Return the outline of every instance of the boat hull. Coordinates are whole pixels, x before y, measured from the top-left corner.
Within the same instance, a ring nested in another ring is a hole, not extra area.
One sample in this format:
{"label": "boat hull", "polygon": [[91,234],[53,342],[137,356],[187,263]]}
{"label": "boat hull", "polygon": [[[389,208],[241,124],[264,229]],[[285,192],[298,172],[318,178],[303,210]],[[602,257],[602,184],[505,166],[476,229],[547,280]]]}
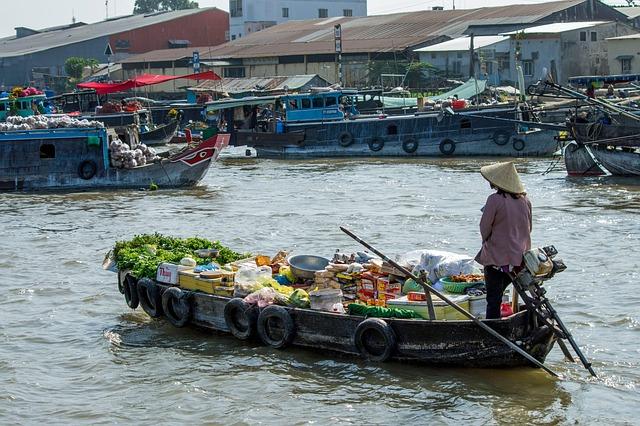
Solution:
{"label": "boat hull", "polygon": [[588,147],[584,145],[574,142],[570,142],[565,148],[563,152],[563,157],[568,175],[573,176],[600,176],[607,173],[595,162]]}
{"label": "boat hull", "polygon": [[166,124],[159,126],[155,129],[148,132],[140,133],[140,141],[148,146],[164,145],[170,142],[177,133],[178,125],[179,124],[177,120],[174,120]]}
{"label": "boat hull", "polygon": [[[511,157],[530,156],[549,156],[560,149],[556,130],[527,129],[508,121],[513,115],[513,111],[480,112],[467,116],[463,114],[447,115],[412,115],[375,118],[361,118],[352,120],[329,121],[322,123],[295,123],[287,125],[285,134],[303,134],[302,141],[295,143],[283,143],[281,135],[256,132],[246,136],[239,132],[236,137],[237,145],[255,146],[258,157],[290,159],[301,159],[323,157],[398,157],[443,156],[447,157],[468,156],[507,156]],[[498,118],[506,121],[492,120]]]}
{"label": "boat hull", "polygon": [[[481,329],[471,321],[439,321],[392,319],[383,320],[392,328],[396,338],[396,346],[390,359],[398,361],[419,363],[473,367],[501,367],[532,366],[532,364],[498,340]],[[295,323],[295,336],[292,341],[292,346],[333,352],[356,356],[361,356],[355,342],[355,331],[359,324],[364,321],[364,317],[304,309],[285,308]],[[508,318],[497,320],[485,320],[485,323],[510,340],[523,342],[523,348],[542,363],[556,341],[551,331],[544,329],[533,329],[530,316],[526,310]],[[230,298],[196,292],[191,294],[190,301],[192,307],[191,324],[197,327],[229,334],[230,330],[225,321],[224,309]],[[161,292],[167,289],[168,285],[158,284]]]}
{"label": "boat hull", "polygon": [[613,175],[618,176],[640,176],[640,152],[634,148],[613,148],[601,145],[595,145],[590,148],[592,155]]}

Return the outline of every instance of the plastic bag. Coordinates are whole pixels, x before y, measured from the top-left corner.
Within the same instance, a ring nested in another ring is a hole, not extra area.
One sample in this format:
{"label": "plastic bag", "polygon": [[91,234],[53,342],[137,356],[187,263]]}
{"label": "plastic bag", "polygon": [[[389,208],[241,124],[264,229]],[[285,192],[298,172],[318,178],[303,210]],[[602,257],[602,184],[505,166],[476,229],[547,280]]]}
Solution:
{"label": "plastic bag", "polygon": [[260,308],[263,308],[267,306],[275,303],[277,295],[275,290],[269,287],[266,287],[250,294],[244,298],[245,302],[252,305],[256,305]]}
{"label": "plastic bag", "polygon": [[300,308],[310,308],[310,302],[308,293],[302,289],[296,289],[289,297],[288,302],[289,306]]}
{"label": "plastic bag", "polygon": [[424,271],[431,282],[435,282],[442,277],[460,274],[482,274],[481,266],[472,258],[468,256],[449,252],[433,250],[417,250],[405,254],[399,257],[397,261],[401,264],[413,269],[412,272],[417,275]]}
{"label": "plastic bag", "polygon": [[256,282],[257,283],[234,283],[234,290],[233,297],[239,297],[243,298],[250,294],[255,292],[263,288],[264,286]]}

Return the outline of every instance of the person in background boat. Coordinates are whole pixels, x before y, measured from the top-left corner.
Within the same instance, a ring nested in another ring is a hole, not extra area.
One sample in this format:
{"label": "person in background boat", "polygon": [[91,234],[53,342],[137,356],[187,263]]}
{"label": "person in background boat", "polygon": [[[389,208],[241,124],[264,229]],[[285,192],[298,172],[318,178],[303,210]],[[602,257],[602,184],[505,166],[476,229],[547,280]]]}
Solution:
{"label": "person in background boat", "polygon": [[607,98],[610,99],[617,97],[615,95],[614,86],[611,84],[609,84],[607,88]]}
{"label": "person in background boat", "polygon": [[593,84],[594,83],[589,83],[587,88],[586,91],[586,96],[590,98],[595,99],[596,97],[595,92],[595,88]]}
{"label": "person in background boat", "polygon": [[480,223],[480,229],[482,240],[482,247],[474,259],[484,267],[485,282],[487,291],[487,300],[486,319],[500,318],[500,310],[503,293],[511,282],[509,272],[518,273],[522,267],[524,253],[531,248],[532,212],[532,207],[513,162],[504,162],[482,167],[480,171],[482,175],[496,192],[488,197],[485,205],[482,209],[482,217]]}

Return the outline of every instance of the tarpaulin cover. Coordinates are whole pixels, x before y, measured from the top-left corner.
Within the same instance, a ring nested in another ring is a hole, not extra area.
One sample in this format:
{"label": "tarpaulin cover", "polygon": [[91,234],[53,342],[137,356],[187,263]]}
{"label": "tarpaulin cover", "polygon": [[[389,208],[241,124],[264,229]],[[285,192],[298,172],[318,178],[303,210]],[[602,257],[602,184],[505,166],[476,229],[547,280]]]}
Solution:
{"label": "tarpaulin cover", "polygon": [[151,74],[143,74],[132,80],[128,80],[120,83],[96,83],[98,82],[82,83],[78,84],[77,87],[87,89],[95,89],[98,95],[125,91],[133,88],[138,87],[162,83],[178,79],[205,80],[220,80],[221,78],[211,70],[206,72],[176,76],[171,76]]}
{"label": "tarpaulin cover", "polygon": [[477,84],[475,78],[470,78],[467,82],[445,93],[438,95],[430,97],[430,99],[435,101],[439,100],[443,100],[451,98],[457,94],[459,99],[470,99],[475,96],[481,93],[486,90],[487,80],[477,80]]}

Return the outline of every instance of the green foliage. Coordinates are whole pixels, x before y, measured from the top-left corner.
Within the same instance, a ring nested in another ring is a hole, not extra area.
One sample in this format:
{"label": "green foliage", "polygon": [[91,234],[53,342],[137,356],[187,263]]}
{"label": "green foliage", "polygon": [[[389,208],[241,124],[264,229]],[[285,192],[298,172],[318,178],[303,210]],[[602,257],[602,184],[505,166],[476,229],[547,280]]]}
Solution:
{"label": "green foliage", "polygon": [[84,67],[88,66],[93,69],[98,66],[98,61],[92,58],[73,57],[69,57],[65,62],[65,71],[68,76],[74,79],[78,80],[82,78],[82,74]]}
{"label": "green foliage", "polygon": [[170,237],[156,233],[136,235],[131,241],[120,241],[116,242],[113,253],[118,269],[123,270],[131,270],[132,275],[138,278],[146,277],[155,278],[158,265],[163,262],[174,263],[178,264],[183,257],[191,257],[200,265],[208,263],[211,259],[195,256],[194,250],[216,248],[219,252],[216,262],[224,264],[248,257],[251,255],[238,253],[224,246],[218,241],[211,241],[197,237],[183,239]]}
{"label": "green foliage", "polygon": [[199,6],[198,2],[189,0],[136,0],[135,3],[133,13],[136,14],[140,14],[151,13],[161,11],[191,9],[198,8]]}

